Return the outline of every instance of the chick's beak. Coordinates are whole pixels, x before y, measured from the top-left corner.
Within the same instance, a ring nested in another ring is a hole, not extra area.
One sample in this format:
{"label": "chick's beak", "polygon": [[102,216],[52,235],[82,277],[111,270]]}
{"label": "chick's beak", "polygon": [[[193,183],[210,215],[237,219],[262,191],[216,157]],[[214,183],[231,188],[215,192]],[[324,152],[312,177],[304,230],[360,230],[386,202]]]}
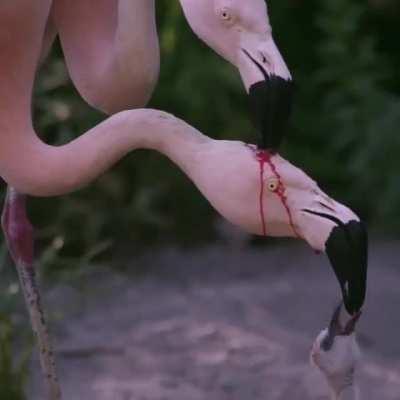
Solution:
{"label": "chick's beak", "polygon": [[344,304],[347,311],[350,315],[354,315],[360,312],[365,300],[366,292],[367,274],[368,254],[368,237],[366,227],[351,210],[344,206],[336,203],[337,206],[328,210],[302,209],[303,214],[307,218],[303,222],[304,228],[302,232],[305,239],[314,249],[326,252],[336,276],[339,282],[343,297]]}
{"label": "chick's beak", "polygon": [[356,325],[358,321],[361,316],[361,312],[356,313],[347,320],[347,322],[343,323],[343,314],[346,314],[342,307],[342,303],[340,303],[335,309],[330,322],[326,335],[321,343],[321,348],[325,351],[329,351],[332,347],[336,336],[349,336],[354,333]]}

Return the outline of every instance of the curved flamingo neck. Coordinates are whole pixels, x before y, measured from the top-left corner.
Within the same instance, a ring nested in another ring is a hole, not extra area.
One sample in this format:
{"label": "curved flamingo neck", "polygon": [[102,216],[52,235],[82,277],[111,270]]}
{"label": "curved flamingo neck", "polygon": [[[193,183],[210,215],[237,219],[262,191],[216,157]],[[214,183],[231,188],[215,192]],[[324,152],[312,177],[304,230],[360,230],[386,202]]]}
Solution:
{"label": "curved flamingo neck", "polygon": [[[139,148],[146,148],[158,150],[174,161],[186,172],[190,172],[196,150],[196,145],[208,139],[182,121],[167,114],[153,110],[124,111],[115,115],[64,146],[56,147],[46,145],[37,136],[32,126],[31,105],[32,90],[35,74],[40,61],[52,0],[42,0],[38,3],[25,0],[17,0],[1,6],[1,16],[4,23],[0,28],[0,51],[2,58],[0,65],[0,85],[1,89],[0,104],[0,175],[21,193],[43,196],[64,194],[84,186],[101,174],[132,150]],[[139,16],[131,13],[136,2],[125,0],[120,2],[118,12],[127,17],[118,25],[120,30],[116,34],[116,51],[124,52],[123,46],[129,42],[125,40],[131,25]],[[147,21],[154,19],[154,1],[140,0],[141,8],[146,11]],[[155,30],[153,23],[148,25],[154,40]],[[143,61],[143,57],[135,57],[131,62]],[[121,61],[121,57],[115,57],[117,64]],[[130,55],[133,51],[124,51]],[[151,48],[159,48],[153,44]]]}
{"label": "curved flamingo neck", "polygon": [[158,38],[155,17],[155,0],[120,0],[116,1],[104,0],[94,0],[76,1],[72,6],[70,0],[57,0],[53,5],[52,17],[57,27],[67,66],[73,82],[83,98],[90,104],[108,114],[132,108],[144,107],[150,98],[158,78],[160,60]]}
{"label": "curved flamingo neck", "polygon": [[141,109],[142,110],[127,111],[116,114],[86,133],[66,145],[55,147],[44,144],[36,135],[32,128],[20,131],[1,132],[0,137],[0,174],[9,183],[22,193],[40,196],[47,196],[58,195],[70,192],[85,186],[107,170],[129,152],[139,148],[156,150],[164,154],[179,166],[182,170],[190,175],[191,168],[196,159],[195,155],[199,144],[203,143],[209,139],[184,122],[166,113],[157,110]]}

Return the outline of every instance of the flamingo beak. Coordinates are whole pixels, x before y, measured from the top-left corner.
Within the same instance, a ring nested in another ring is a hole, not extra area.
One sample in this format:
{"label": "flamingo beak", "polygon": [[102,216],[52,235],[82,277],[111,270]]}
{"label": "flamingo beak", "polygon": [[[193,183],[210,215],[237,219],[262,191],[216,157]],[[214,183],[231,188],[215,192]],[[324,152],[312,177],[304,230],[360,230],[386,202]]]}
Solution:
{"label": "flamingo beak", "polygon": [[250,108],[254,125],[259,135],[258,147],[264,149],[270,149],[276,151],[281,144],[291,112],[293,97],[293,83],[291,75],[272,37],[267,40],[257,43],[255,40],[244,43],[242,49],[239,59],[239,69],[244,83],[249,94],[250,104]]}
{"label": "flamingo beak", "polygon": [[366,291],[368,258],[368,234],[365,226],[351,210],[344,206],[336,203],[336,212],[333,207],[330,213],[307,209],[303,209],[304,216],[307,216],[304,226],[303,232],[305,240],[315,249],[325,251],[340,285],[344,304],[347,311],[350,315],[355,315],[360,311],[364,303],[366,295]]}
{"label": "flamingo beak", "polygon": [[361,311],[353,315],[343,327],[341,322],[342,306],[341,302],[335,309],[330,322],[327,333],[325,337],[321,343],[322,350],[327,351],[331,350],[336,336],[349,336],[354,333],[356,325],[361,316]]}
{"label": "flamingo beak", "polygon": [[251,87],[257,83],[266,79],[266,77],[276,77],[288,82],[293,80],[288,68],[284,60],[271,35],[258,35],[247,33],[241,37],[241,51],[238,59],[236,63],[247,91],[250,92]]}
{"label": "flamingo beak", "polygon": [[356,221],[350,221],[350,222],[336,226],[332,231],[326,243],[326,252],[339,282],[342,292],[344,304],[346,309],[350,315],[355,315],[360,312],[365,300],[366,291],[368,256],[368,237],[366,229],[363,223]]}

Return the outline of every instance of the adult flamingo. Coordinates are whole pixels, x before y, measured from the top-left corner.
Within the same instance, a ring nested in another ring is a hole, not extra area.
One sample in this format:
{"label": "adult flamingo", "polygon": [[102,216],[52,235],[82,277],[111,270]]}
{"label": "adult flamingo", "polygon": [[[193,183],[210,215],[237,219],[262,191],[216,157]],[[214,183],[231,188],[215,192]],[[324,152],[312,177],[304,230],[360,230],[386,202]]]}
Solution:
{"label": "adult flamingo", "polygon": [[[65,146],[51,147],[40,141],[33,129],[30,111],[33,81],[39,61],[51,43],[54,32],[51,23],[59,30],[74,82],[87,101],[105,111],[114,112],[129,105],[136,106],[145,104],[154,85],[158,69],[158,50],[152,13],[154,1],[137,0],[137,10],[131,8],[133,1],[121,0],[112,7],[114,26],[108,20],[104,1],[91,7],[90,19],[66,18],[65,2],[56,0],[51,11],[52,0],[16,0],[0,5],[0,52],[4,59],[0,66],[0,85],[4,94],[0,100],[0,174],[13,187],[8,190],[2,222],[9,247],[18,268],[32,321],[40,343],[41,363],[48,381],[51,399],[61,398],[52,355],[34,278],[32,229],[26,216],[24,196],[19,193],[41,196],[58,195],[75,190],[89,183],[129,152],[137,148],[146,148],[160,151],[183,169],[217,210],[230,221],[253,233],[275,236],[301,236],[319,251],[327,250],[339,278],[348,310],[353,312],[361,307],[365,292],[365,260],[356,245],[363,234],[358,218],[352,211],[330,199],[302,172],[274,153],[260,152],[240,142],[218,141],[210,139],[175,117],[155,110],[140,110],[120,112]],[[290,75],[273,41],[264,0],[254,0],[250,2],[213,0],[181,0],[186,15],[197,34],[219,53],[238,67],[248,90],[255,100],[269,87],[279,101],[281,88],[285,98],[288,92],[281,81],[290,82]],[[73,22],[80,26],[91,23],[93,17],[96,35],[73,36]],[[136,83],[130,82],[142,74],[146,76],[144,88],[133,95]],[[129,11],[138,11],[148,23],[132,24]],[[151,46],[149,65],[141,66],[142,51]],[[356,262],[349,268],[345,268],[347,261],[340,258],[341,253]],[[93,49],[85,63],[78,62],[88,48]],[[135,42],[135,47],[129,46],[131,35],[145,40]],[[102,35],[101,21],[105,22],[106,34]],[[96,70],[95,57],[103,57]],[[284,119],[278,111],[278,121]],[[273,85],[278,76],[279,85]],[[102,39],[96,42],[97,34]],[[133,59],[132,54],[141,54]]]}

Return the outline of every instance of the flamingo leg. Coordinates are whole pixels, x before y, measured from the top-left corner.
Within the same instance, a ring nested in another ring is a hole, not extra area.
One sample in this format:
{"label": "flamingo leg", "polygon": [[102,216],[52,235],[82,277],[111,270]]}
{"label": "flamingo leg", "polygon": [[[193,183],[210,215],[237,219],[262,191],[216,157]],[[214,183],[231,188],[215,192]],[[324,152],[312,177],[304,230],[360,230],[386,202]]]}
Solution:
{"label": "flamingo leg", "polygon": [[44,315],[40,297],[39,289],[36,282],[36,276],[33,264],[33,249],[34,245],[33,232],[33,228],[27,216],[26,209],[26,196],[19,194],[16,190],[9,186],[7,190],[6,198],[1,221],[9,251],[17,269],[21,286],[30,318],[33,330],[36,336],[38,344],[40,361],[42,369],[47,385],[49,400],[61,400],[61,392],[57,376],[54,356]]}

